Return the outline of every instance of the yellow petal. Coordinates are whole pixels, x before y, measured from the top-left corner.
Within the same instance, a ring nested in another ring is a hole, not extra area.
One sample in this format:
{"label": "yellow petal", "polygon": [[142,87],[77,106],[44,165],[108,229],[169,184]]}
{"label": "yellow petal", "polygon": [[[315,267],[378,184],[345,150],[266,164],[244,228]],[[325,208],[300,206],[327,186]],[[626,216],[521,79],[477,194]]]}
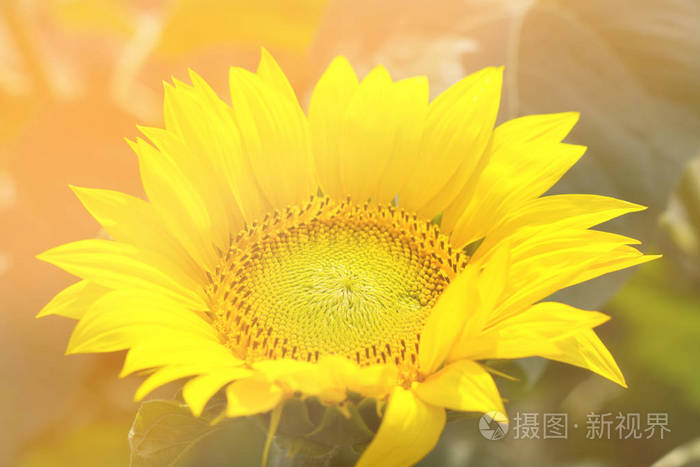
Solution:
{"label": "yellow petal", "polygon": [[614,250],[623,245],[636,245],[640,243],[638,240],[612,233],[594,230],[578,229],[567,229],[554,227],[545,229],[531,229],[525,233],[527,237],[524,241],[514,243],[510,248],[512,260],[514,265],[521,263],[525,259],[529,260],[536,256],[559,251],[565,249],[575,249],[601,253]]}
{"label": "yellow petal", "polygon": [[414,390],[423,401],[436,406],[467,412],[483,412],[496,411],[505,414],[501,397],[491,376],[482,366],[471,360],[461,360],[448,365],[438,372],[428,377],[425,381],[418,383]]}
{"label": "yellow petal", "polygon": [[[638,243],[637,240],[614,234],[600,231],[554,226],[550,228],[546,226],[535,226],[518,229],[516,233],[503,240],[509,244],[510,264],[506,281],[507,286],[494,310],[493,316],[506,317],[522,311],[527,307],[561,289],[593,278],[603,274],[646,262],[654,258],[643,254],[629,245]],[[495,249],[491,249],[482,256],[477,249],[470,263],[474,265],[488,264]]]}
{"label": "yellow petal", "polygon": [[507,238],[511,244],[516,245],[530,238],[535,230],[545,226],[549,229],[586,229],[627,213],[639,211],[647,208],[642,206],[613,198],[595,195],[577,194],[547,196],[535,199],[526,203],[522,207],[507,215],[498,227],[493,230],[483,241],[473,256],[475,261],[489,254],[493,248]]}
{"label": "yellow petal", "polygon": [[[497,304],[501,302],[501,298],[509,285],[509,275],[511,259],[511,244],[507,241],[503,241],[488,262],[482,262],[484,268],[478,279],[478,287],[480,302],[479,312],[465,325],[465,328],[460,337],[463,340],[470,340],[475,332],[479,332],[486,324],[493,315]],[[479,267],[480,263],[475,262],[472,267]]]}
{"label": "yellow petal", "polygon": [[66,288],[60,292],[37,314],[37,318],[50,315],[57,315],[75,319],[80,319],[85,314],[91,305],[110,290],[85,280],[82,280]]}
{"label": "yellow petal", "polygon": [[359,367],[352,376],[347,385],[348,390],[365,396],[379,399],[388,395],[398,382],[398,371],[396,365],[370,365],[363,367]]}
{"label": "yellow petal", "polygon": [[482,330],[472,333],[469,339],[461,340],[454,348],[450,356],[451,361],[465,358],[476,359],[508,359],[521,358],[538,355],[543,351],[556,349],[557,342],[581,331],[595,327],[609,320],[608,316],[598,312],[583,310],[559,302],[541,302],[514,316],[502,319]]}
{"label": "yellow petal", "polygon": [[462,358],[466,357],[479,359],[500,358],[510,359],[537,356],[566,363],[588,369],[626,388],[624,377],[611,354],[591,328],[608,318],[598,313],[576,310],[577,314],[585,313],[589,316],[565,316],[567,312],[572,312],[571,307],[561,304],[547,305],[562,307],[562,313],[558,321],[526,323],[527,312],[516,318],[506,321],[494,329],[460,348],[456,348],[454,358]]}
{"label": "yellow petal", "polygon": [[221,368],[199,376],[190,380],[184,385],[182,392],[183,398],[195,416],[200,416],[207,403],[223,386],[232,381],[242,378],[246,378],[251,375],[251,371],[242,367],[234,368]]}
{"label": "yellow petal", "polygon": [[[396,121],[395,140],[392,151],[388,153],[385,166],[379,178],[370,181],[370,197],[378,202],[385,203],[392,201],[405,185],[418,161],[420,146],[428,112],[429,86],[427,78],[419,76],[398,81],[393,84],[394,114],[399,113],[398,123]],[[392,118],[398,118],[393,114]]]}
{"label": "yellow petal", "polygon": [[511,265],[508,273],[507,288],[503,295],[504,299],[498,303],[493,314],[494,318],[501,319],[517,313],[536,302],[563,288],[583,282],[604,274],[649,261],[657,257],[647,256],[625,244],[636,241],[617,235],[587,230],[555,230],[537,235],[533,234],[529,239],[511,250]]}
{"label": "yellow petal", "polygon": [[628,213],[642,211],[647,207],[610,197],[587,194],[564,194],[562,195],[553,195],[539,198],[523,206],[523,208],[515,212],[510,216],[508,221],[518,225],[527,225],[553,223],[570,228],[577,228],[586,229]]}
{"label": "yellow petal", "polygon": [[[451,242],[454,247],[461,247],[488,235],[507,213],[511,212],[524,203],[541,195],[554,185],[582,156],[586,147],[537,140],[527,143],[512,145],[504,143],[498,152],[490,152],[488,164],[480,174],[469,197],[462,196],[444,211],[443,225],[446,230],[452,230]],[[496,129],[493,146],[496,146],[498,139],[507,138]]]}
{"label": "yellow petal", "polygon": [[167,265],[162,269],[153,266],[159,262],[157,258],[131,245],[112,241],[97,239],[89,239],[62,245],[40,254],[37,258],[59,267],[70,273],[104,287],[112,289],[129,288],[148,290],[162,294],[186,307],[199,310],[206,309],[206,305],[198,293],[181,285],[166,273]]}
{"label": "yellow petal", "polygon": [[272,383],[276,383],[281,387],[291,392],[301,392],[307,395],[318,395],[338,388],[339,381],[335,380],[330,372],[322,371],[321,367],[316,363],[314,363],[286,358],[287,359],[264,360],[253,363],[252,366],[259,374],[263,378],[267,381]]}
{"label": "yellow petal", "polygon": [[449,351],[448,361],[456,360],[456,349],[460,349],[464,345],[471,342],[480,335],[495,313],[496,305],[502,302],[502,297],[508,286],[508,276],[510,265],[510,246],[509,242],[503,242],[488,261],[481,264],[472,262],[469,267],[482,270],[475,282],[472,286],[478,290],[478,308],[467,319]]}
{"label": "yellow petal", "polygon": [[158,338],[154,338],[144,342],[136,342],[130,349],[126,357],[120,378],[137,371],[164,366],[173,365],[185,366],[194,365],[203,368],[217,368],[234,367],[242,365],[243,361],[233,355],[229,349],[215,340],[193,338],[181,340]]}
{"label": "yellow petal", "polygon": [[386,160],[394,143],[394,133],[391,120],[387,121],[394,110],[391,95],[393,83],[387,70],[382,66],[377,66],[369,72],[362,81],[344,113],[336,123],[344,127],[343,137],[339,146],[340,177],[344,192],[360,203],[370,198],[370,190],[366,183],[368,178],[376,179],[386,165]]}
{"label": "yellow petal", "polygon": [[298,204],[316,192],[317,186],[312,165],[308,123],[297,102],[293,102],[263,81],[259,76],[239,68],[232,68],[229,77],[231,95],[235,120],[241,136],[242,149],[250,162],[253,173],[267,200],[276,208]]}
{"label": "yellow petal", "polygon": [[312,142],[314,163],[320,186],[324,193],[336,199],[342,199],[349,194],[345,193],[340,179],[340,157],[341,143],[345,130],[343,123],[343,117],[351,100],[359,86],[358,80],[351,66],[345,57],[339,56],[333,60],[316,85],[312,94],[309,106],[309,120]]}
{"label": "yellow petal", "polygon": [[[179,168],[170,156],[159,151],[139,137],[136,142],[127,141],[139,158],[139,167],[144,188],[149,199],[163,221],[167,229],[187,251],[197,263],[212,270],[217,258],[212,239],[212,223],[206,203],[202,198],[201,193],[193,185],[190,178]],[[161,141],[173,137],[161,131]]]}
{"label": "yellow petal", "polygon": [[428,375],[435,371],[445,360],[455,340],[461,332],[469,316],[477,312],[479,304],[476,282],[477,274],[474,268],[466,267],[448,286],[439,298],[427,320],[422,332],[418,358],[421,373]]}
{"label": "yellow petal", "polygon": [[[240,133],[235,121],[235,115],[231,106],[223,102],[208,84],[195,71],[189,70],[194,91],[198,94],[202,112],[191,112],[187,115],[194,122],[183,129],[181,133],[188,128],[198,128],[199,132],[191,131],[191,136],[184,132],[183,137],[191,149],[184,159],[201,167],[199,152],[208,153],[212,168],[204,172],[203,190],[213,192],[208,202],[218,202],[225,208],[229,208],[233,217],[228,232],[240,230],[240,223],[237,217],[238,210],[249,223],[259,219],[272,209],[256,179],[250,162],[243,148]],[[215,184],[218,179],[222,182],[222,187]],[[177,113],[179,119],[182,112],[186,108]]]}
{"label": "yellow petal", "polygon": [[557,143],[562,141],[570,132],[578,121],[580,116],[580,112],[564,112],[562,113],[529,115],[513,119],[503,123],[498,127],[494,136],[494,146],[491,148],[494,152],[500,150],[502,146],[520,144],[537,141]]}
{"label": "yellow petal", "polygon": [[327,378],[329,386],[326,392],[325,399],[330,401],[333,397],[338,402],[346,399],[347,391],[354,392],[368,397],[381,398],[389,394],[398,381],[398,371],[395,365],[374,364],[361,367],[351,360],[337,355],[327,355],[320,358],[317,364],[319,373]]}
{"label": "yellow petal", "polygon": [[487,145],[490,141],[499,105],[502,79],[502,68],[487,68],[465,78],[440,95],[430,104],[423,137],[417,164],[399,195],[399,204],[428,218],[432,218],[447,207],[458,195],[483,165]]}
{"label": "yellow petal", "polygon": [[147,193],[154,205],[162,201],[150,197],[157,194],[152,175],[143,173],[144,163],[160,165],[160,170],[169,171],[181,183],[186,183],[184,190],[180,195],[183,201],[203,204],[206,208],[206,218],[192,216],[179,220],[183,223],[191,218],[195,222],[191,226],[186,223],[186,227],[198,229],[210,236],[210,241],[220,247],[228,240],[227,232],[240,226],[242,221],[238,205],[230,202],[231,192],[227,176],[230,169],[227,163],[239,149],[235,126],[229,116],[229,125],[221,124],[218,115],[226,112],[224,103],[217,96],[207,99],[206,91],[178,82],[175,87],[167,86],[165,93],[165,107],[173,117],[167,120],[170,127],[174,125],[170,120],[177,119],[177,132],[150,127],[138,126],[139,130],[148,138],[161,154],[155,161],[141,161],[146,155],[139,155],[143,181]]}
{"label": "yellow petal", "polygon": [[414,164],[428,102],[428,84],[425,78],[412,78],[394,83],[385,69],[380,66],[375,68],[363,79],[344,112],[328,124],[340,125],[343,129],[338,151],[342,191],[356,201],[372,200],[381,203],[389,203],[404,183]]}
{"label": "yellow petal", "polygon": [[397,385],[390,397],[380,426],[375,436],[358,461],[356,467],[368,467],[380,465],[384,467],[401,467],[415,464],[432,450],[438,441],[445,424],[446,418],[444,409],[424,402],[411,391]]}
{"label": "yellow petal", "polygon": [[199,374],[203,370],[199,367],[195,366],[169,366],[164,368],[159,369],[150,375],[139,387],[135,393],[134,398],[137,403],[154,390],[164,385],[177,380]]}
{"label": "yellow petal", "polygon": [[251,178],[249,167],[241,163],[241,142],[234,120],[232,110],[197,73],[189,69],[191,86],[175,80],[175,85],[164,84],[164,112],[167,131],[141,127],[142,132],[163,152],[167,154],[187,177],[205,202],[214,228],[212,234],[213,240],[220,248],[227,239],[228,232],[238,230],[242,224],[242,215],[239,203],[231,202],[232,198],[239,202],[240,179]]}
{"label": "yellow petal", "polygon": [[169,270],[183,285],[192,287],[203,281],[203,272],[196,265],[186,251],[165,229],[155,209],[148,203],[142,200],[120,192],[101,189],[93,189],[70,186],[88,211],[105,229],[116,241],[131,244],[141,249],[157,254],[161,263],[171,263]]}
{"label": "yellow petal", "polygon": [[106,352],[129,348],[137,344],[161,339],[175,341],[185,339],[191,339],[218,342],[218,335],[211,325],[190,310],[184,308],[179,303],[159,295],[136,290],[111,291],[95,302],[75,327],[68,346],[68,353]]}
{"label": "yellow petal", "polygon": [[273,89],[279,94],[298,106],[298,101],[295,93],[287,78],[279,65],[268,51],[262,46],[260,61],[256,73],[266,85]]}
{"label": "yellow petal", "polygon": [[580,273],[571,280],[569,285],[574,285],[600,276],[612,272],[641,264],[661,258],[663,255],[643,255],[634,248],[624,247],[619,249],[620,255],[614,255],[607,261],[602,260],[591,264],[589,269]]}
{"label": "yellow petal", "polygon": [[[134,398],[137,402],[141,400],[155,389],[169,383],[180,379],[203,374],[209,371],[216,371],[220,372],[211,374],[225,375],[228,379],[223,383],[221,383],[217,389],[221,388],[225,382],[229,382],[235,379],[248,377],[252,372],[244,368],[218,368],[213,370],[205,366],[194,364],[189,365],[181,365],[169,366],[159,369],[152,374],[140,385],[135,394]],[[190,406],[195,415],[199,416],[209,398],[214,394],[212,393],[204,400],[205,393],[201,392],[202,387],[200,385],[199,392],[194,397],[198,412]],[[192,397],[192,389],[190,389],[189,396]],[[183,399],[184,397],[184,388],[183,390]]]}
{"label": "yellow petal", "polygon": [[550,359],[566,363],[584,368],[596,373],[626,388],[627,386],[623,375],[611,354],[593,330],[589,329],[585,329],[569,337],[558,341],[554,349],[543,352],[540,356]]}
{"label": "yellow petal", "polygon": [[228,385],[226,389],[227,401],[226,415],[229,417],[236,417],[247,416],[265,412],[273,409],[283,398],[283,391],[275,384],[267,381],[254,378],[248,378],[237,381]]}
{"label": "yellow petal", "polygon": [[[471,235],[476,236],[488,230],[494,220],[487,223],[492,208],[500,205],[503,199],[513,192],[518,192],[511,188],[518,179],[512,176],[521,172],[521,167],[513,158],[514,147],[519,149],[524,155],[524,159],[533,158],[543,158],[545,154],[529,153],[530,149],[551,148],[551,143],[559,143],[569,132],[578,120],[579,114],[574,112],[567,113],[534,115],[517,118],[504,123],[496,129],[486,157],[488,165],[484,168],[485,173],[479,172],[473,183],[466,185],[460,193],[443,214],[441,226],[447,232],[453,230],[459,218],[467,212],[477,210],[480,214],[480,231]],[[467,244],[477,238],[463,239],[465,232],[459,232],[452,241]],[[507,188],[494,187],[490,185],[494,181],[507,184]],[[537,143],[533,146],[527,146],[528,143]],[[487,191],[493,187],[496,191]],[[514,167],[518,169],[507,172]]]}
{"label": "yellow petal", "polygon": [[[314,378],[307,381],[305,394],[316,395],[324,402],[330,404],[335,404],[344,401],[347,397],[347,390],[357,378],[357,375],[360,369],[356,363],[344,357],[337,355],[327,355],[321,357],[316,364],[316,374]],[[372,379],[367,381],[367,386],[373,389],[375,385],[379,384],[376,380]],[[362,376],[374,377],[379,376],[375,373],[366,373]],[[312,388],[315,381],[317,388]],[[311,392],[309,392],[309,386],[311,386]]]}
{"label": "yellow petal", "polygon": [[276,383],[285,390],[292,392],[300,392],[307,396],[313,395],[328,403],[337,403],[346,399],[348,390],[369,397],[382,397],[389,393],[398,381],[397,368],[393,365],[372,365],[364,367],[360,367],[354,362],[344,357],[332,355],[322,356],[316,363],[285,359],[269,360],[257,362],[251,366],[267,381]]}

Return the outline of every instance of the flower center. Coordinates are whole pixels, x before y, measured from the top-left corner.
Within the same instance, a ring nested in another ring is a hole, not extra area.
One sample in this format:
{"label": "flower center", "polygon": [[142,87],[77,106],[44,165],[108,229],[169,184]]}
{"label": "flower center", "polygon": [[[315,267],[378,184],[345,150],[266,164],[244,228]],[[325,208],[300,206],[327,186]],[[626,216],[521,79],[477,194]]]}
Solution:
{"label": "flower center", "polygon": [[362,365],[393,362],[400,366],[415,367],[423,325],[437,299],[453,277],[466,265],[467,258],[461,251],[453,251],[447,239],[435,225],[395,207],[334,201],[326,197],[313,197],[306,205],[268,214],[261,224],[254,223],[236,236],[211,278],[211,283],[207,290],[215,325],[235,354],[250,361],[283,358],[313,361],[326,354],[344,355]]}

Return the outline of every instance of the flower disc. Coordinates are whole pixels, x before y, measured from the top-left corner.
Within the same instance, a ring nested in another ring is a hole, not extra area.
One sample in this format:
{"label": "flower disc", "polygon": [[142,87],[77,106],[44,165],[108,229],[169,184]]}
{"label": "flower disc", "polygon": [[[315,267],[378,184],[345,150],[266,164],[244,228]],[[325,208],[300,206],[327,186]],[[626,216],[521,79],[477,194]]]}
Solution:
{"label": "flower disc", "polygon": [[217,318],[217,325],[232,349],[241,357],[251,361],[284,357],[307,361],[317,361],[320,356],[330,354],[346,356],[360,364],[393,362],[401,366],[415,366],[422,327],[437,299],[455,274],[466,265],[466,255],[453,250],[436,225],[391,206],[332,202],[328,197],[314,197],[307,205],[271,215],[260,225],[254,224],[235,239],[216,272],[209,293]]}

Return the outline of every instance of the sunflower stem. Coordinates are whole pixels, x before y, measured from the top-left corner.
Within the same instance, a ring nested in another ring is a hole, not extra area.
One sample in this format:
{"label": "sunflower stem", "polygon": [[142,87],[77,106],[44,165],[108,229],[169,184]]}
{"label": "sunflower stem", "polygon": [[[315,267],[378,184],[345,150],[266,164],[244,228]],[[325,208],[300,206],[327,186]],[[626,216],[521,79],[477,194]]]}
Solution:
{"label": "sunflower stem", "polygon": [[266,467],[268,459],[270,447],[273,439],[277,430],[280,421],[283,408],[283,404],[279,404],[272,412],[269,426],[266,439],[261,463],[261,467]]}

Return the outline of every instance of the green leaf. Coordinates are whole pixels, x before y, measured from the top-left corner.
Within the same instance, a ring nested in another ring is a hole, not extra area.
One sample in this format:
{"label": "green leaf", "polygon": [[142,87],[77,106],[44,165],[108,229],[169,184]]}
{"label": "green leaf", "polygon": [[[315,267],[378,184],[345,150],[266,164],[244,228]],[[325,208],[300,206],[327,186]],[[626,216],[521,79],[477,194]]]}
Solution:
{"label": "green leaf", "polygon": [[334,406],[326,407],[323,415],[323,419],[315,431],[305,436],[310,440],[331,446],[349,446],[370,441],[375,433],[369,429],[353,404],[349,404],[345,406],[349,417],[338,408]]}
{"label": "green leaf", "polygon": [[[204,437],[185,453],[177,463],[177,467],[215,467],[222,466],[253,467],[260,467],[261,460],[266,434],[255,422],[254,418],[241,418],[226,421],[220,429]],[[277,450],[273,444],[270,455],[275,454]]]}
{"label": "green leaf", "polygon": [[328,457],[332,452],[334,448],[330,446],[321,443],[317,443],[301,437],[296,437],[281,435],[275,435],[275,444],[280,450],[278,457],[282,457],[290,459],[295,458],[297,463],[302,459],[315,459]]}
{"label": "green leaf", "polygon": [[381,417],[377,405],[377,400],[372,398],[362,398],[357,404],[357,411],[362,420],[370,431],[376,434],[381,422]]}
{"label": "green leaf", "polygon": [[279,425],[277,431],[278,434],[296,437],[305,435],[313,431],[315,427],[310,418],[306,402],[298,398],[292,398],[285,401]]}
{"label": "green leaf", "polygon": [[131,447],[131,467],[161,467],[165,466],[192,467],[227,465],[234,463],[238,466],[259,466],[265,438],[265,433],[253,418],[218,419],[226,404],[225,398],[220,395],[211,400],[201,417],[195,418],[186,405],[176,400],[155,400],[144,402],[138,412],[129,435],[129,443]]}
{"label": "green leaf", "polygon": [[131,467],[173,466],[187,450],[205,436],[221,428],[221,424],[212,426],[208,418],[194,418],[187,406],[176,401],[162,400],[154,400],[143,403],[137,414],[129,434],[129,442],[131,449]]}

